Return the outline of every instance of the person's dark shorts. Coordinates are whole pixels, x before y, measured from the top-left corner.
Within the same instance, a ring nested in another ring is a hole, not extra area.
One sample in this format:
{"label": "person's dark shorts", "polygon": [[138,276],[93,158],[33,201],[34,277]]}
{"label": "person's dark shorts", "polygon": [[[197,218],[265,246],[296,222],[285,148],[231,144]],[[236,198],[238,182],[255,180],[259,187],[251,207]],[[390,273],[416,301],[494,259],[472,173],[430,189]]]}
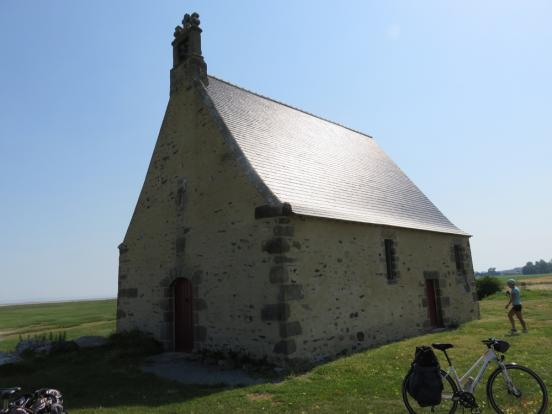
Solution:
{"label": "person's dark shorts", "polygon": [[513,310],[517,312],[523,311],[522,310],[522,305],[513,305]]}

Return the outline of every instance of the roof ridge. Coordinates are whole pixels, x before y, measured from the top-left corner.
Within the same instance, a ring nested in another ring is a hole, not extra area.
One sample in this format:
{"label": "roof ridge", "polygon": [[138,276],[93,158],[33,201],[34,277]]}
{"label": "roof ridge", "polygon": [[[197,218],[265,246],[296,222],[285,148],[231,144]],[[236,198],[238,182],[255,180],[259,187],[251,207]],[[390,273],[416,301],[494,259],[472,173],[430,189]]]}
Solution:
{"label": "roof ridge", "polygon": [[225,83],[231,86],[239,89],[259,97],[287,107],[294,110],[298,111],[321,120],[338,126],[367,137],[374,140],[373,136],[358,130],[351,128],[339,123],[320,116],[302,109],[277,100],[272,98],[250,90],[235,84],[212,75],[208,75],[208,77],[215,79],[218,81]]}

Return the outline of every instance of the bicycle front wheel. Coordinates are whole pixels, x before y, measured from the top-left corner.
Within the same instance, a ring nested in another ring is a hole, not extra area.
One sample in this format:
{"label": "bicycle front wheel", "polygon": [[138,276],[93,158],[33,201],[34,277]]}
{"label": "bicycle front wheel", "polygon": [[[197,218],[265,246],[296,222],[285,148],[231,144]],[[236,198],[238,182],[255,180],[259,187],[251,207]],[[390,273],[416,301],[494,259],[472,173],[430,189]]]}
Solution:
{"label": "bicycle front wheel", "polygon": [[453,398],[458,389],[452,378],[448,375],[446,371],[441,370],[441,374],[443,381],[442,401],[440,405],[429,407],[420,407],[416,401],[408,394],[407,385],[410,374],[409,372],[403,380],[402,389],[402,395],[404,404],[410,414],[434,413],[441,414],[454,414],[458,405],[458,401],[454,401]]}
{"label": "bicycle front wheel", "polygon": [[499,367],[491,374],[487,383],[487,396],[491,405],[497,413],[512,414],[518,413],[529,414],[542,414],[546,412],[548,401],[546,386],[538,375],[528,368],[512,364],[507,364],[504,370]]}

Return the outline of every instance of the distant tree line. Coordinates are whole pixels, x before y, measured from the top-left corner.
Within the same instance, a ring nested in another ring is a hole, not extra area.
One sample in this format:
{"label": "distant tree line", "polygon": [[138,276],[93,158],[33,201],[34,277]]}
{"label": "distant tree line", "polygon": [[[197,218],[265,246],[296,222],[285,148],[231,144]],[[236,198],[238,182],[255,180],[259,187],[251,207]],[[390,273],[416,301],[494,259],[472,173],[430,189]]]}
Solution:
{"label": "distant tree line", "polygon": [[540,274],[552,273],[552,259],[548,262],[542,259],[534,262],[529,262],[524,266],[511,269],[507,270],[497,271],[495,267],[490,267],[487,271],[479,272],[475,272],[475,276],[479,277],[488,276],[510,275],[521,274],[527,275]]}
{"label": "distant tree line", "polygon": [[531,262],[527,262],[527,264],[522,267],[522,273],[526,275],[537,274],[552,273],[552,260],[549,262],[545,262],[547,261],[541,259],[541,260],[535,262],[535,263]]}
{"label": "distant tree line", "polygon": [[504,274],[506,274],[502,271],[497,271],[495,267],[490,267],[487,272],[475,272],[475,276],[496,276]]}

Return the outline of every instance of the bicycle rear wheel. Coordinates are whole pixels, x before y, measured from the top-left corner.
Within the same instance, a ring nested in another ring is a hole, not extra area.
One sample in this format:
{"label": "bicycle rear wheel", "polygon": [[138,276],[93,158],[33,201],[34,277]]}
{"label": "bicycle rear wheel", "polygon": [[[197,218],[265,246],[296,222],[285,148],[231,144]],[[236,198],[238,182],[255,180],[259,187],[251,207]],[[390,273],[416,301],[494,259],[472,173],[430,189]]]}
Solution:
{"label": "bicycle rear wheel", "polygon": [[458,401],[453,401],[453,396],[458,390],[456,385],[444,370],[441,370],[441,375],[443,379],[443,384],[442,399],[441,404],[431,407],[420,407],[416,401],[408,394],[406,387],[410,372],[406,376],[403,381],[402,388],[402,395],[404,404],[410,414],[436,413],[439,414],[451,414],[455,412],[458,405]]}
{"label": "bicycle rear wheel", "polygon": [[546,386],[538,375],[528,368],[512,364],[505,365],[506,372],[505,374],[499,366],[491,375],[487,383],[487,396],[490,403],[497,413],[512,414],[520,413],[527,414],[542,414],[546,412],[548,401]]}

